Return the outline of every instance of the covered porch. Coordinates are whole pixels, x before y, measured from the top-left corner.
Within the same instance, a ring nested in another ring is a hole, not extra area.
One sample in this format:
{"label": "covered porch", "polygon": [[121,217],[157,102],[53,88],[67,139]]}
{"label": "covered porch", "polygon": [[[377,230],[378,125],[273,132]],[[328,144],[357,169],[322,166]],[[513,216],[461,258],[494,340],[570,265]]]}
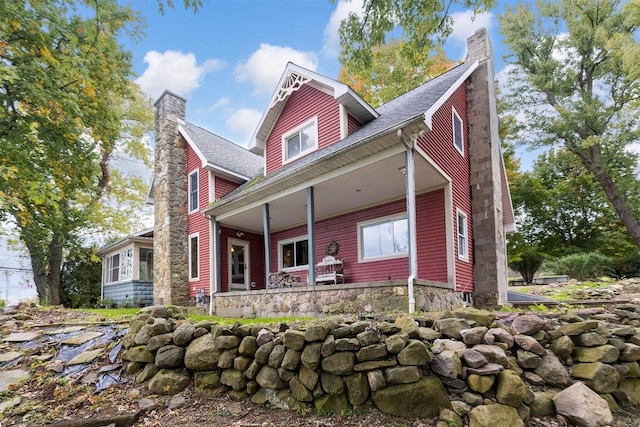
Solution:
{"label": "covered porch", "polygon": [[[303,164],[292,164],[266,177],[260,177],[207,209],[213,228],[212,275],[212,303],[217,313],[237,291],[248,291],[252,297],[282,293],[317,292],[350,289],[409,287],[403,297],[412,310],[410,283],[426,283],[452,293],[455,289],[454,231],[451,180],[415,142],[427,127],[423,121],[405,129],[357,144],[342,146],[341,141],[310,155]],[[316,266],[325,256],[330,245],[338,246],[334,256],[343,263],[344,272],[343,283],[318,285]],[[269,289],[269,275],[281,272],[300,278],[291,289]]]}

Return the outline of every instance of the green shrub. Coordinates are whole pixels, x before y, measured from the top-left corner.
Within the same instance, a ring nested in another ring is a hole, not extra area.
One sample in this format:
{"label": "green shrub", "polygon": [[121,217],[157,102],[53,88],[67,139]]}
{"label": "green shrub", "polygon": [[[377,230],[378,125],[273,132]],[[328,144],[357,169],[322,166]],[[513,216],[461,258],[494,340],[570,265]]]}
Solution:
{"label": "green shrub", "polygon": [[613,275],[619,278],[640,277],[640,250],[633,250],[621,257],[616,258],[613,268]]}
{"label": "green shrub", "polygon": [[572,278],[582,281],[590,279],[596,279],[604,275],[611,274],[613,269],[614,261],[610,258],[598,252],[591,252],[587,253],[575,253],[558,259],[550,265],[556,274],[565,274]]}
{"label": "green shrub", "polygon": [[537,247],[527,247],[511,258],[508,264],[511,269],[516,271],[522,275],[524,281],[528,284],[532,283],[536,272],[540,269],[545,258],[544,256]]}

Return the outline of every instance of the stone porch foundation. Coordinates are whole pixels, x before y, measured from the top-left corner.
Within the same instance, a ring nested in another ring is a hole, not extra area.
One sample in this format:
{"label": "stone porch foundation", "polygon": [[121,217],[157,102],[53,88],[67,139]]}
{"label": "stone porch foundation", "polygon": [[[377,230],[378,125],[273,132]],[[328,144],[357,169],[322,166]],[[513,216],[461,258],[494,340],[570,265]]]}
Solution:
{"label": "stone porch foundation", "polygon": [[[230,292],[215,294],[213,300],[213,311],[215,315],[223,317],[258,317],[307,316],[322,317],[343,314],[355,314],[380,313],[392,311],[408,312],[408,287],[406,281],[389,280],[388,281],[352,284],[322,285],[304,287],[269,289],[250,291]],[[418,280],[414,287],[417,311],[439,311],[454,310],[463,305],[461,295],[451,289],[451,284]]]}

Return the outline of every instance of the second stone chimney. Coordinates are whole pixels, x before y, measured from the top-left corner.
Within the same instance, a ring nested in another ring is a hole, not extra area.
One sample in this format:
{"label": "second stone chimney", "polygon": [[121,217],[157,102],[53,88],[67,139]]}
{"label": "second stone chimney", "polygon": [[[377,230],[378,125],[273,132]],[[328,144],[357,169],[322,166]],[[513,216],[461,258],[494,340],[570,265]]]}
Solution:
{"label": "second stone chimney", "polygon": [[180,96],[166,90],[155,103],[155,152],[153,196],[154,200],[154,305],[189,305],[187,235],[187,188],[186,165],[186,142],[179,132],[178,126],[185,121],[186,100]]}

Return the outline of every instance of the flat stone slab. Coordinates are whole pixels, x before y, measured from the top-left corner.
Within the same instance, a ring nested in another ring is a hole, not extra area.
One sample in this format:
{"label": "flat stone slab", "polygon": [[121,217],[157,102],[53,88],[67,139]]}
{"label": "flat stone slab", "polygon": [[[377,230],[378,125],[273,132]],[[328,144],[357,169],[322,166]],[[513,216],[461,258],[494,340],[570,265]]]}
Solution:
{"label": "flat stone slab", "polygon": [[21,383],[27,380],[30,376],[29,372],[21,369],[15,369],[17,370],[0,371],[0,392],[7,391],[11,385],[16,385]]}
{"label": "flat stone slab", "polygon": [[15,360],[16,359],[22,355],[22,353],[14,351],[10,351],[10,352],[0,354],[0,363],[3,363]]}
{"label": "flat stone slab", "polygon": [[105,334],[102,332],[85,332],[81,334],[67,339],[62,342],[62,344],[71,345],[80,345]]}
{"label": "flat stone slab", "polygon": [[53,330],[49,330],[45,332],[48,335],[54,335],[71,333],[80,331],[86,329],[86,326],[67,326],[69,327],[58,328]]}
{"label": "flat stone slab", "polygon": [[87,351],[80,354],[74,357],[68,362],[68,366],[91,363],[94,360],[99,356],[100,356],[104,349],[97,349],[95,350]]}
{"label": "flat stone slab", "polygon": [[6,337],[3,341],[10,342],[26,342],[31,341],[39,337],[43,333],[40,331],[33,331],[31,332],[23,332],[13,333]]}

